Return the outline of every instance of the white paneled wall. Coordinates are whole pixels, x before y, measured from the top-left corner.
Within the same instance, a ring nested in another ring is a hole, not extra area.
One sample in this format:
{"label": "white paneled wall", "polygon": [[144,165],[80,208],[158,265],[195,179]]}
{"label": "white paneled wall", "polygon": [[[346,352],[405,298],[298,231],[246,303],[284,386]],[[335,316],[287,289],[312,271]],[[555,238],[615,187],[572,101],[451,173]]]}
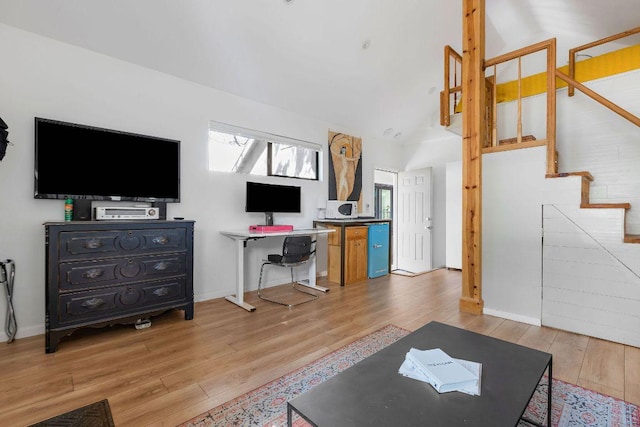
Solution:
{"label": "white paneled wall", "polygon": [[640,245],[621,243],[623,209],[581,209],[574,204],[549,204],[543,206],[543,283],[542,324],[548,326],[635,346],[640,346]]}

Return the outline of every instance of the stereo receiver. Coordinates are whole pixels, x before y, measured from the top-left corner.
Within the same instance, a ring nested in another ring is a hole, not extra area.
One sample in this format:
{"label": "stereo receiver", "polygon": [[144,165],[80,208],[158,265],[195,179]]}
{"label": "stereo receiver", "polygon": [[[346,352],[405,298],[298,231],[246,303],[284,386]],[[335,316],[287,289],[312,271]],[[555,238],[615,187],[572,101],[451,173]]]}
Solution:
{"label": "stereo receiver", "polygon": [[146,220],[151,219],[159,219],[159,209],[155,207],[95,207],[95,220],[131,220],[142,219]]}

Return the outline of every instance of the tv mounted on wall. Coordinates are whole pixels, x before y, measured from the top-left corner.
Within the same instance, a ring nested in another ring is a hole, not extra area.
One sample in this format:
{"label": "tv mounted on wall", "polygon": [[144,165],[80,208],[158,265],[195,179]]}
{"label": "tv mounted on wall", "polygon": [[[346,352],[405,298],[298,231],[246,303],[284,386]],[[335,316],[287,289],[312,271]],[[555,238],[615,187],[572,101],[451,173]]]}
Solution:
{"label": "tv mounted on wall", "polygon": [[246,184],[246,199],[245,212],[257,212],[265,214],[265,225],[273,225],[273,213],[301,213],[301,187],[261,183],[248,181]]}
{"label": "tv mounted on wall", "polygon": [[39,199],[62,199],[71,198],[75,201],[93,201],[99,200],[167,203],[180,201],[180,141],[40,118],[35,118],[35,189],[34,198]]}

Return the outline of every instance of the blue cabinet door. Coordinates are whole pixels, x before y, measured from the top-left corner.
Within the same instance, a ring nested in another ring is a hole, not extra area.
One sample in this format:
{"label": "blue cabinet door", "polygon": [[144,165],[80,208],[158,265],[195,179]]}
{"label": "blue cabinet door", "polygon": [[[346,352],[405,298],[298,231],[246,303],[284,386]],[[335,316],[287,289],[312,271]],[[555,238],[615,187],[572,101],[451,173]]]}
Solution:
{"label": "blue cabinet door", "polygon": [[368,230],[368,277],[373,278],[385,275],[389,273],[389,223],[382,223],[380,224],[370,224]]}

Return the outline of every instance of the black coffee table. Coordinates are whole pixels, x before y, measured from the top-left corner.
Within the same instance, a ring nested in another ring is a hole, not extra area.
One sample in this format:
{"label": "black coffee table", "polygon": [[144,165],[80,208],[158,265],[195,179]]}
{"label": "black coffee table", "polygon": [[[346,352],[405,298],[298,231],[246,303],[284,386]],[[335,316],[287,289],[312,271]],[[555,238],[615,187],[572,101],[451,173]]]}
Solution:
{"label": "black coffee table", "polygon": [[[419,426],[452,427],[460,426],[487,427],[514,426],[518,424],[544,373],[548,371],[549,383],[547,397],[547,426],[551,425],[552,354],[547,353],[437,322],[431,322],[414,332],[288,402],[288,425],[291,426],[294,411],[314,426]],[[482,363],[481,396],[472,396],[457,392],[439,394],[428,384],[399,375],[398,370],[411,346],[420,349],[440,348],[453,357]],[[529,424],[540,425],[527,419]]]}

